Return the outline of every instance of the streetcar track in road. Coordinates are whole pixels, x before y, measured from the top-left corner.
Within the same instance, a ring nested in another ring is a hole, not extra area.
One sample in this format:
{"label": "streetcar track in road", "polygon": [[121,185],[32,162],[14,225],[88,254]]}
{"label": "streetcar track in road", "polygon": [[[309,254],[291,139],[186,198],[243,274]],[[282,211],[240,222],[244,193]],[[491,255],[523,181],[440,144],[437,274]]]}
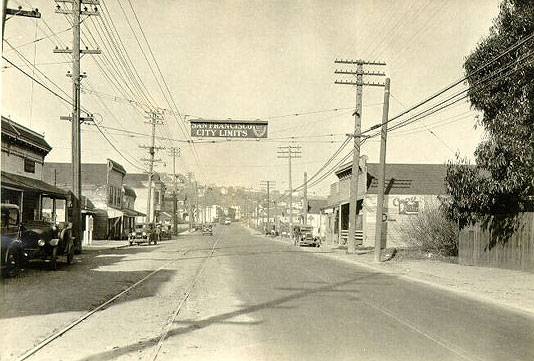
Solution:
{"label": "streetcar track in road", "polygon": [[213,244],[211,248],[210,254],[205,258],[205,260],[199,268],[192,281],[184,296],[180,301],[172,315],[168,319],[163,332],[154,348],[154,350],[150,359],[152,361],[156,360],[167,337],[172,327],[182,308],[185,304],[189,298],[191,293],[196,285],[198,280],[202,274],[208,262],[212,257],[216,249],[217,244],[219,243],[220,239],[217,239]]}
{"label": "streetcar track in road", "polygon": [[118,299],[131,291],[162,270],[169,265],[182,259],[182,257],[194,249],[190,248],[181,251],[179,257],[172,259],[150,273],[114,296],[90,311],[86,313],[59,330],[50,335],[16,359],[18,361],[22,361],[27,359],[34,355],[39,351],[52,342],[65,334],[76,326],[96,313],[104,309]]}

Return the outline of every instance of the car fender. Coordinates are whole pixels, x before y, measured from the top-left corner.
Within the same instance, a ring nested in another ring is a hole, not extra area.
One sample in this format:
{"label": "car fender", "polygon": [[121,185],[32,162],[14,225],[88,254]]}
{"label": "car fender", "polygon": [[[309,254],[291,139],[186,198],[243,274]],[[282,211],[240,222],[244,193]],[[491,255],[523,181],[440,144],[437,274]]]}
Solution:
{"label": "car fender", "polygon": [[5,253],[5,256],[2,263],[4,265],[7,263],[9,255],[12,254],[18,254],[21,258],[24,254],[23,245],[21,241],[22,240],[17,239],[13,240],[9,247],[7,249]]}

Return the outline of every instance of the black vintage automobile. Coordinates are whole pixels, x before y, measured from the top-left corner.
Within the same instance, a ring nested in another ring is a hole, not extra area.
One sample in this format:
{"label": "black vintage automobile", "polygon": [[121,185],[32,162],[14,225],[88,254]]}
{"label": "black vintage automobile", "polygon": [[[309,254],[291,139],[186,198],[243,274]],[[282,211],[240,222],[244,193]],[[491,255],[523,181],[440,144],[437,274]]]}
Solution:
{"label": "black vintage automobile", "polygon": [[7,277],[12,277],[16,275],[22,266],[23,260],[23,251],[22,242],[20,239],[20,212],[18,206],[9,204],[1,204],[1,266],[2,276]]}
{"label": "black vintage automobile", "polygon": [[57,270],[58,257],[65,257],[67,264],[73,263],[75,249],[70,226],[64,223],[57,225],[49,222],[43,221],[20,222],[20,214],[18,206],[7,204],[2,204],[2,271],[7,276],[13,276],[19,271],[23,264],[36,259],[41,259],[48,263],[50,269]]}
{"label": "black vintage automobile", "polygon": [[213,234],[213,225],[211,224],[204,224],[202,228],[202,235],[207,235],[212,236]]}
{"label": "black vintage automobile", "polygon": [[300,246],[305,246],[320,247],[320,238],[313,235],[313,227],[305,225],[295,225],[293,229],[293,233],[295,245]]}
{"label": "black vintage automobile", "polygon": [[149,245],[153,242],[155,245],[160,240],[159,234],[156,230],[155,226],[151,223],[149,224],[136,224],[134,230],[128,235],[129,244],[132,245],[135,243],[138,245],[142,243],[148,243]]}
{"label": "black vintage automobile", "polygon": [[74,259],[75,247],[70,224],[61,223],[57,225],[46,221],[30,221],[32,222],[22,223],[20,236],[23,246],[25,260],[29,261],[36,259],[40,259],[48,263],[50,270],[57,270],[58,257],[64,257],[67,264],[72,264]]}

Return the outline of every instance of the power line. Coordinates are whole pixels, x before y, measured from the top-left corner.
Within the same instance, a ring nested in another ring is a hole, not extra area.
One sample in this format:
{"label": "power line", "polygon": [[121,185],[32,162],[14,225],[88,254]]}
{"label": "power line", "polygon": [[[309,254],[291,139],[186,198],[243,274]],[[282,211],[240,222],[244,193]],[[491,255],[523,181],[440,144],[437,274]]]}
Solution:
{"label": "power line", "polygon": [[54,95],[68,104],[72,105],[72,101],[62,96],[34,77],[30,74],[25,71],[10,60],[4,56],[1,57],[15,68],[38,84],[42,87],[47,90]]}
{"label": "power line", "polygon": [[[26,46],[36,43],[54,36],[58,36],[56,35],[59,34],[72,30],[72,26],[68,28],[63,30],[59,32],[48,35],[46,35],[43,37],[38,38],[32,41],[24,43],[15,47],[15,49],[19,49]],[[14,49],[10,50],[13,51]]]}
{"label": "power line", "polygon": [[455,81],[444,88],[421,101],[415,105],[395,116],[391,118],[386,122],[378,124],[372,127],[368,130],[361,133],[363,133],[375,129],[383,125],[391,122],[405,115],[427,103],[434,99],[478,73],[494,63],[511,52],[524,44],[528,41],[534,38],[534,33],[533,33],[520,40],[493,59],[487,62],[475,70],[460,79]]}
{"label": "power line", "polygon": [[[470,90],[478,91],[484,88],[482,87],[477,90],[477,87],[491,80],[496,81],[507,75],[508,75],[518,70],[519,69],[513,69],[509,72],[496,78],[492,79],[491,78],[501,73],[532,55],[534,51],[528,53],[516,61],[516,63],[511,63],[495,72],[487,75],[472,86],[464,90],[457,93],[427,109],[415,115],[392,126],[391,131],[401,128],[421,119],[444,109],[464,99],[468,98],[469,94],[466,94]],[[463,96],[454,100],[453,99],[463,94]],[[522,67],[526,66],[524,63]]]}
{"label": "power line", "polygon": [[[72,101],[62,96],[37,79],[33,77],[18,66],[6,57],[2,55],[2,58],[9,63],[15,68],[38,84],[45,89],[49,91],[49,92],[68,104],[72,106]],[[94,123],[97,128],[106,140],[120,156],[133,166],[139,169],[143,169],[133,163],[125,157],[122,153],[105,135],[98,124]]]}

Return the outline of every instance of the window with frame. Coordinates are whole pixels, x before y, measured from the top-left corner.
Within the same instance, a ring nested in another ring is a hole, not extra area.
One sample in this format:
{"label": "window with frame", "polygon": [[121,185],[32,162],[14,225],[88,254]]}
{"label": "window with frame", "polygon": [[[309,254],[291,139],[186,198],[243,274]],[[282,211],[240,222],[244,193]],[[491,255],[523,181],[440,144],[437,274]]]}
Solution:
{"label": "window with frame", "polygon": [[35,173],[35,163],[37,163],[33,160],[25,158],[24,161],[24,171],[27,173]]}

